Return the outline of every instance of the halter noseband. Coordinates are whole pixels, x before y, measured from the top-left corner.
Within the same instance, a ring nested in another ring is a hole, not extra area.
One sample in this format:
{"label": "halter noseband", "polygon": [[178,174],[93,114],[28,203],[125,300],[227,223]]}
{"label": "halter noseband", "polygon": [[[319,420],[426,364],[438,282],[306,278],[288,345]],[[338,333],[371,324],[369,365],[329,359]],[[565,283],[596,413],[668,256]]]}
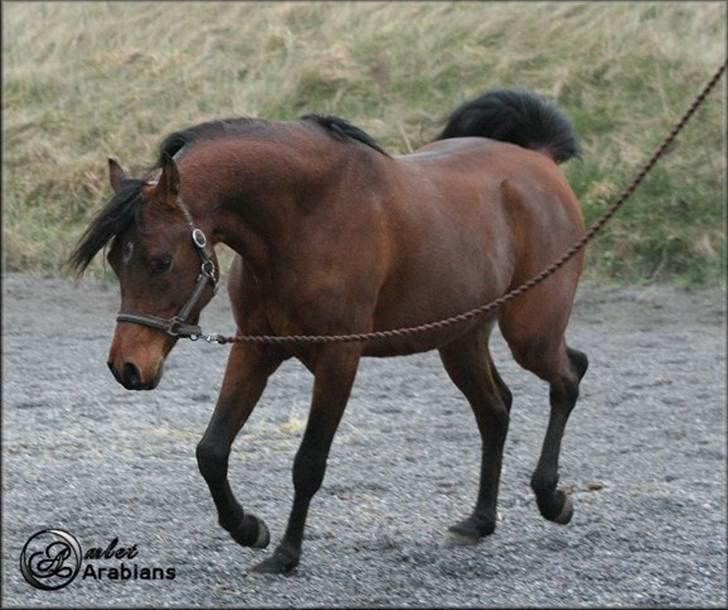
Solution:
{"label": "halter noseband", "polygon": [[216,290],[218,280],[214,263],[206,250],[207,242],[206,236],[201,229],[192,227],[191,237],[201,260],[201,265],[192,294],[176,315],[170,318],[161,318],[156,316],[140,314],[119,313],[116,318],[117,322],[129,322],[161,330],[172,336],[197,340],[202,334],[201,328],[197,325],[186,324],[186,321],[190,313],[202,294],[208,283],[212,283],[213,295]]}

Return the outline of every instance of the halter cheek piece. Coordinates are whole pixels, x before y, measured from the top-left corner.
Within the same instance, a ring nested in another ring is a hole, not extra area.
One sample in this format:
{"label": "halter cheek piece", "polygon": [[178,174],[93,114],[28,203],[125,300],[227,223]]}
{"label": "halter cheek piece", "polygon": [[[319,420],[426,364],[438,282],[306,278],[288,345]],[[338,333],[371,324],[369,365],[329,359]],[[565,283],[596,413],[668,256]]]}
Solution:
{"label": "halter cheek piece", "polygon": [[170,318],[161,318],[156,316],[140,314],[119,313],[116,318],[117,322],[129,322],[161,330],[172,336],[197,340],[202,334],[201,328],[197,325],[186,324],[186,320],[208,284],[212,284],[213,294],[216,290],[218,280],[214,263],[206,250],[207,240],[203,231],[198,228],[192,228],[191,237],[201,260],[201,265],[192,294],[176,315]]}

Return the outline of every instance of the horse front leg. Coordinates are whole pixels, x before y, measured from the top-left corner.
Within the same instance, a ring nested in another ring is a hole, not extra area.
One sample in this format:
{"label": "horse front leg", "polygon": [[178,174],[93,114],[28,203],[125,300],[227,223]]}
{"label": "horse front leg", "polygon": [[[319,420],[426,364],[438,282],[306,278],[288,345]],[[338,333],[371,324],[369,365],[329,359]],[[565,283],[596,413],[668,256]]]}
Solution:
{"label": "horse front leg", "polygon": [[207,428],[197,447],[196,453],[199,469],[207,483],[218,512],[219,523],[239,545],[265,549],[270,540],[268,528],[260,518],[245,512],[234,496],[227,479],[228,463],[232,442],[247,420],[263,391],[269,377],[278,367],[281,361],[268,348],[244,344],[235,344],[231,349],[222,386],[215,409]]}
{"label": "horse front leg", "polygon": [[317,358],[313,369],[315,377],[312,401],[306,429],[293,465],[294,501],[287,528],[283,539],[272,556],[253,568],[255,572],[282,574],[290,572],[299,564],[305,523],[311,499],[321,486],[324,477],[329,450],[349,397],[362,351],[361,345],[337,345],[323,347]]}

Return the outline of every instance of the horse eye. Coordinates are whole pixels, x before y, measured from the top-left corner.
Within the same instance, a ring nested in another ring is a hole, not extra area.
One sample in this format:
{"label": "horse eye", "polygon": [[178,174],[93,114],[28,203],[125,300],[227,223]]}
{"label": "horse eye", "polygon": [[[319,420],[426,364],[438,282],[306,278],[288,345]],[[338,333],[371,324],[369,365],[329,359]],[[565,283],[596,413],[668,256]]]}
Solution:
{"label": "horse eye", "polygon": [[161,256],[153,258],[150,265],[153,273],[162,273],[167,271],[170,269],[172,262],[172,257],[167,254]]}

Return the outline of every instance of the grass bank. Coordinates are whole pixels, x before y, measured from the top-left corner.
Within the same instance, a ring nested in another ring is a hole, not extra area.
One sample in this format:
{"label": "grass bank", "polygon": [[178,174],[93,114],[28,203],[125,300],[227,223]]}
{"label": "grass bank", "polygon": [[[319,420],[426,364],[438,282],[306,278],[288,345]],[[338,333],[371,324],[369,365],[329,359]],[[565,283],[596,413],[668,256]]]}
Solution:
{"label": "grass bank", "polygon": [[[313,111],[339,114],[368,130],[391,152],[404,152],[431,139],[445,114],[463,99],[490,87],[522,85],[556,101],[573,121],[583,141],[584,159],[570,162],[565,169],[589,221],[596,217],[632,176],[725,56],[726,7],[721,3],[125,3],[4,3],[3,8],[3,269],[55,273],[92,214],[108,195],[105,157],[116,156],[126,167],[136,171],[151,161],[158,142],[170,130],[212,118],[246,115],[285,120]],[[676,281],[695,285],[725,283],[725,81],[698,113],[675,146],[609,228],[589,249],[586,275],[626,281]],[[93,270],[104,273],[100,261]]]}

